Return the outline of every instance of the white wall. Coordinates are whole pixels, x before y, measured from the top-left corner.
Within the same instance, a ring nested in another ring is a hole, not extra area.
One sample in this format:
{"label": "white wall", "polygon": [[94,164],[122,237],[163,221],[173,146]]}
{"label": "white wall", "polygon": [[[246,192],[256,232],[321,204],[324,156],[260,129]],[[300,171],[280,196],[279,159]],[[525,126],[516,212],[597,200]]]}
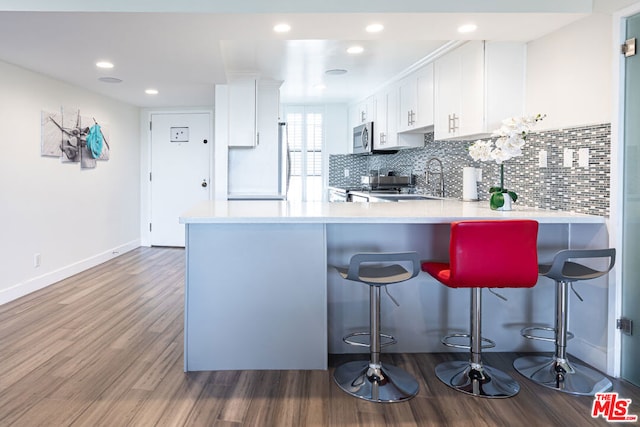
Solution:
{"label": "white wall", "polygon": [[564,128],[573,126],[609,123],[612,119],[612,73],[611,66],[614,53],[611,48],[612,41],[612,17],[608,14],[594,14],[528,44],[526,102],[526,114],[546,113],[548,117],[538,126],[536,130]]}
{"label": "white wall", "polygon": [[[0,137],[0,223],[2,227],[0,249],[0,304],[90,267],[115,256],[114,252],[123,252],[139,246],[140,227],[139,218],[140,175],[139,112],[136,108],[0,61],[0,123],[3,131]],[[93,117],[109,127],[110,161],[98,162],[96,169],[81,169],[79,164],[62,164],[58,158],[40,157],[41,125],[41,110],[55,111],[61,108],[79,108],[82,115]],[[41,267],[34,267],[34,253],[41,254]]]}

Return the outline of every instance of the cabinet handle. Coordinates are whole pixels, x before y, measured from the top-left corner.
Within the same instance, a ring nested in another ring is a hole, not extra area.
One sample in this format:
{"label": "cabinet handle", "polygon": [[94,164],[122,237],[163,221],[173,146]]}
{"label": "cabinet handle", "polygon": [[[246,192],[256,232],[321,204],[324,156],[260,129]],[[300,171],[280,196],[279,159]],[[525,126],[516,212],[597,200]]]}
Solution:
{"label": "cabinet handle", "polygon": [[259,132],[257,132],[256,135],[256,146],[259,145],[260,141],[259,136]]}
{"label": "cabinet handle", "polygon": [[414,125],[415,123],[415,111],[411,110],[411,125]]}
{"label": "cabinet handle", "polygon": [[458,118],[455,113],[448,115],[448,133],[454,133],[458,130],[458,126],[457,121],[459,120],[459,116]]}
{"label": "cabinet handle", "polygon": [[365,122],[366,118],[366,113],[365,111],[361,111],[361,122]]}
{"label": "cabinet handle", "polygon": [[409,110],[407,116],[407,126],[411,126],[412,122],[411,124],[411,110]]}

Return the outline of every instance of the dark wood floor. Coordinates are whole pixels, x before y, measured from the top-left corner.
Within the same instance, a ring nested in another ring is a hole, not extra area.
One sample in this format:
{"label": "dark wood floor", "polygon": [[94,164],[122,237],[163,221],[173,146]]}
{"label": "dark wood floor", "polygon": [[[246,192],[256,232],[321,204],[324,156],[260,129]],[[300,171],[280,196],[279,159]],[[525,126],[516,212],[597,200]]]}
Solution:
{"label": "dark wood floor", "polygon": [[[550,426],[608,425],[606,420],[590,418],[592,398],[567,395],[535,385],[518,376],[511,366],[515,353],[486,353],[485,361],[510,373],[521,382],[521,392],[513,398],[493,400],[469,397],[451,390],[434,377],[434,368],[439,362],[459,357],[450,353],[385,355],[384,359],[404,368],[418,378],[420,385],[419,395],[408,402],[392,404],[375,404],[355,399],[339,390],[331,378],[333,366],[354,356],[332,356],[330,371],[232,371],[183,373],[183,299],[184,251],[179,249],[140,248],[104,264],[13,302],[0,306],[0,426],[184,426]],[[631,413],[640,415],[640,390],[624,381],[614,380],[614,387],[621,397],[632,399]]]}

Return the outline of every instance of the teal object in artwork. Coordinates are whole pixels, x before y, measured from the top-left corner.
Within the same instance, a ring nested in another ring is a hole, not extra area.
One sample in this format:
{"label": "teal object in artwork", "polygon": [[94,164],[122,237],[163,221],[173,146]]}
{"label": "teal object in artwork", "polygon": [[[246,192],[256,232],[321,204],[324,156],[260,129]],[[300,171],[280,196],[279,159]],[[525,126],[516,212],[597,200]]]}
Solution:
{"label": "teal object in artwork", "polygon": [[90,127],[86,140],[87,148],[91,153],[92,156],[96,159],[100,157],[102,152],[103,146],[103,138],[100,125],[99,126],[97,123]]}

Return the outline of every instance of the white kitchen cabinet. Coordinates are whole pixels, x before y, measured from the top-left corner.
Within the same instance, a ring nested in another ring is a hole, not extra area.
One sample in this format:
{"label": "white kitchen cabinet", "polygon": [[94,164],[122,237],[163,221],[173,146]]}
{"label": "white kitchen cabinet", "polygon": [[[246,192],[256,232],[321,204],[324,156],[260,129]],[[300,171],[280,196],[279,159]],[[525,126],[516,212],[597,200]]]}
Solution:
{"label": "white kitchen cabinet", "polygon": [[378,94],[375,99],[376,113],[374,125],[374,136],[373,143],[374,150],[394,150],[409,148],[420,147],[424,145],[424,139],[422,133],[398,133],[399,113],[399,107],[398,103],[400,94],[400,86],[392,85],[386,88]]}
{"label": "white kitchen cabinet", "polygon": [[259,142],[259,136],[257,127],[258,121],[257,101],[258,93],[258,80],[254,77],[235,77],[229,79],[228,90],[228,133],[229,137],[228,142],[228,147],[255,147]]}
{"label": "white kitchen cabinet", "polygon": [[503,119],[523,115],[524,109],[525,72],[526,48],[523,42],[493,42],[471,41],[435,61],[434,75],[435,87],[435,113],[434,136],[435,140],[458,139],[470,139],[489,135],[500,126]]}
{"label": "white kitchen cabinet", "polygon": [[398,88],[395,86],[389,86],[375,96],[375,116],[373,144],[374,150],[383,150],[387,147],[397,145],[397,128],[398,96]]}
{"label": "white kitchen cabinet", "polygon": [[402,80],[399,87],[399,111],[398,132],[407,132],[420,130],[424,132],[434,125],[434,72],[433,63],[430,63]]}
{"label": "white kitchen cabinet", "polygon": [[372,121],[376,121],[376,116],[375,97],[372,95],[359,102],[354,104],[349,107],[349,123],[351,129],[363,123]]}

